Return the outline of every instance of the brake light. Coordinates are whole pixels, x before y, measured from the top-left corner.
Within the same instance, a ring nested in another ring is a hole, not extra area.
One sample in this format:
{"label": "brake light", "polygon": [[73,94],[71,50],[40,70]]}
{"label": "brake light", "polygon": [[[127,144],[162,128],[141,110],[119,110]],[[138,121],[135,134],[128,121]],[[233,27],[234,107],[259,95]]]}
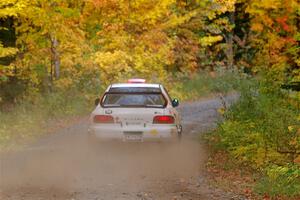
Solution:
{"label": "brake light", "polygon": [[112,116],[110,115],[95,115],[93,119],[94,123],[114,123],[114,120]]}
{"label": "brake light", "polygon": [[130,79],[129,78],[128,83],[144,83],[147,81],[144,79]]}
{"label": "brake light", "polygon": [[153,124],[174,124],[175,120],[173,116],[155,116],[153,119]]}

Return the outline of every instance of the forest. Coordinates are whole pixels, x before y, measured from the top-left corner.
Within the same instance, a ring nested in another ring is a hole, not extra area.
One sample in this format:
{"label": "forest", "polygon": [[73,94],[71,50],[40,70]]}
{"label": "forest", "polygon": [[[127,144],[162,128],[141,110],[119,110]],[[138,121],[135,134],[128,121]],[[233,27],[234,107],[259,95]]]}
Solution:
{"label": "forest", "polygon": [[0,0],[0,146],[5,148],[11,140],[18,140],[36,135],[49,120],[58,119],[62,117],[80,115],[90,110],[93,100],[112,82],[122,82],[133,77],[141,77],[153,82],[163,83],[170,91],[171,95],[186,100],[195,99],[208,93],[226,93],[236,90],[240,95],[240,99],[235,105],[222,111],[224,118],[216,130],[211,133],[208,140],[217,149],[227,152],[238,166],[246,166],[261,176],[254,189],[260,195],[299,197],[300,193],[300,94],[299,90],[300,72],[300,2],[296,0],[50,0]]}

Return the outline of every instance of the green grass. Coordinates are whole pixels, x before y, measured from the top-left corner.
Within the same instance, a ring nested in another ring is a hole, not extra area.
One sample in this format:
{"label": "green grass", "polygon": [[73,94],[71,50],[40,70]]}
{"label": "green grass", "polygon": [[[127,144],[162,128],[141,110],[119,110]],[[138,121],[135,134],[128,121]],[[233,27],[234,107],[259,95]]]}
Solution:
{"label": "green grass", "polygon": [[0,111],[0,150],[12,149],[16,148],[21,145],[26,141],[34,139],[43,134],[47,132],[51,132],[51,127],[48,125],[51,121],[67,119],[76,116],[87,114],[93,107],[93,102],[90,98],[79,93],[73,93],[72,94],[68,93],[53,93],[43,97],[35,97],[34,101],[30,100],[24,101],[22,103],[14,105],[13,110],[5,111]]}
{"label": "green grass", "polygon": [[230,71],[220,69],[213,73],[206,71],[200,71],[192,75],[193,76],[178,75],[177,80],[173,86],[168,86],[172,89],[170,92],[172,97],[177,97],[184,101],[189,101],[198,99],[202,97],[219,94],[225,94],[237,90],[241,82],[247,81],[244,75],[237,71]]}

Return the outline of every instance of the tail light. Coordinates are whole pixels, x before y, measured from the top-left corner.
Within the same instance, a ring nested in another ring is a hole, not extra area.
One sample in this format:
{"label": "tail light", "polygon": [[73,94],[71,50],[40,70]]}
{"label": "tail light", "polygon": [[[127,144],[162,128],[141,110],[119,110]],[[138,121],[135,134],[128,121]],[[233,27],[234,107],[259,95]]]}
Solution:
{"label": "tail light", "polygon": [[110,115],[95,115],[93,119],[94,123],[114,123],[114,118]]}
{"label": "tail light", "polygon": [[155,116],[153,119],[153,124],[174,124],[175,120],[173,116]]}

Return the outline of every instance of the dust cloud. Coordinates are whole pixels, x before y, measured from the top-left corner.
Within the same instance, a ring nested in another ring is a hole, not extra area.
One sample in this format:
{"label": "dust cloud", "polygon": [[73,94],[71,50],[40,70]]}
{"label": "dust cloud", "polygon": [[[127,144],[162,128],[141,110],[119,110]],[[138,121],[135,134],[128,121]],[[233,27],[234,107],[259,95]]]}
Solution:
{"label": "dust cloud", "polygon": [[117,199],[117,197],[127,195],[126,199],[135,199],[130,197],[144,191],[163,192],[166,188],[169,181],[185,180],[198,174],[205,155],[201,146],[196,139],[185,139],[180,142],[169,141],[155,142],[125,142],[108,141],[102,142],[98,141],[92,143],[88,142],[86,135],[77,133],[69,133],[59,138],[55,138],[51,140],[45,145],[31,147],[21,152],[9,154],[1,157],[1,172],[0,177],[1,199],[70,199],[81,196],[81,199],[96,199],[93,197],[98,197],[101,199]]}
{"label": "dust cloud", "polygon": [[[25,149],[19,152],[7,153],[0,156],[0,199],[11,200],[92,200],[149,200],[156,199],[169,200],[178,194],[183,195],[175,199],[212,199],[210,194],[214,195],[215,191],[197,186],[195,190],[187,190],[186,184],[189,179],[196,178],[203,180],[202,168],[205,163],[207,153],[205,145],[199,141],[196,134],[206,132],[217,125],[218,117],[217,110],[221,105],[219,99],[208,99],[185,104],[185,105],[178,107],[183,119],[183,140],[179,142],[170,141],[133,143],[115,142],[88,142],[86,132],[87,126],[85,121],[51,136],[47,136],[36,144],[30,145]],[[228,102],[234,102],[237,98],[237,94],[228,97]],[[201,184],[205,186],[206,182]]]}

